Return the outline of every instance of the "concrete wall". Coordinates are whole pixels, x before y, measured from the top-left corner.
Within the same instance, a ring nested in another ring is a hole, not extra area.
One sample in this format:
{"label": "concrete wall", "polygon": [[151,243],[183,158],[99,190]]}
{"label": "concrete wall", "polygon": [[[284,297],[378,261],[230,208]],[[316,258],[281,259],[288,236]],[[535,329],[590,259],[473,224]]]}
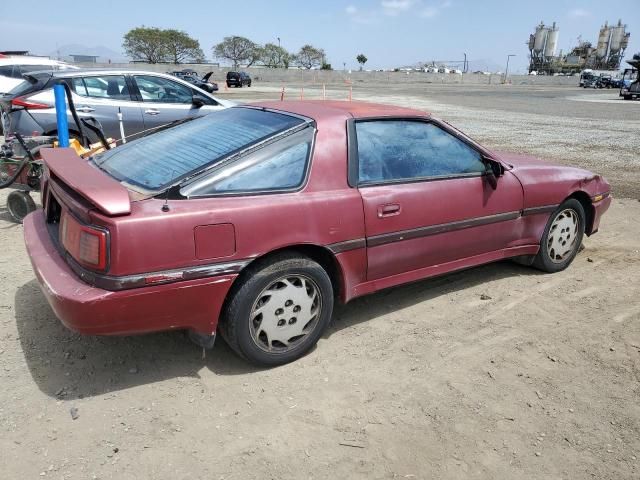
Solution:
{"label": "concrete wall", "polygon": [[[355,71],[351,72],[339,70],[329,71],[289,69],[272,69],[256,67],[258,68],[240,69],[248,72],[256,82],[274,83],[290,85],[295,84],[344,84],[350,82],[354,84],[363,83],[426,83],[449,84],[469,84],[473,85],[488,84],[498,84],[502,82],[502,75],[491,75],[469,74],[460,75],[414,72],[365,72]],[[223,81],[230,68],[203,64],[183,64],[179,65],[163,64],[112,64],[76,63],[76,65],[85,68],[131,68],[157,72],[165,72],[187,68],[193,69],[202,74],[213,70],[213,80],[219,82]],[[577,85],[579,77],[556,77],[544,76],[510,75],[508,80],[515,85]]]}

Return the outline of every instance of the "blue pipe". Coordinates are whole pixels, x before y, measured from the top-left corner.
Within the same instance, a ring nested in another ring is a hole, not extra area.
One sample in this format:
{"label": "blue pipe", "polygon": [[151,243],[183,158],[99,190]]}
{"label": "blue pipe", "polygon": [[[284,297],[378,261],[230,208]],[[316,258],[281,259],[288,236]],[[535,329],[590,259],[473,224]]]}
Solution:
{"label": "blue pipe", "polygon": [[67,114],[67,107],[65,89],[62,84],[56,84],[54,87],[55,104],[57,124],[58,140],[60,147],[69,147],[69,132]]}

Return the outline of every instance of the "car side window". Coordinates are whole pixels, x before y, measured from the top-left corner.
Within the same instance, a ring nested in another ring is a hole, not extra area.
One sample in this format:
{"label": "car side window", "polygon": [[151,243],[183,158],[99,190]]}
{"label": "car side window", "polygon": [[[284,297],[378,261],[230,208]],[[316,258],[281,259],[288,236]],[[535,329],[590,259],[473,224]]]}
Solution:
{"label": "car side window", "polygon": [[84,82],[82,78],[72,78],[71,81],[71,87],[73,91],[77,94],[81,96],[89,96]]}
{"label": "car side window", "polygon": [[134,76],[134,78],[142,97],[142,102],[159,103],[168,103],[191,104],[193,101],[193,93],[192,89],[179,83],[160,77],[141,75]]}
{"label": "car side window", "polygon": [[435,124],[420,121],[402,120],[376,120],[356,122],[356,128],[358,155],[358,177],[361,184],[408,180],[470,174],[480,174],[486,170],[479,152]]}
{"label": "car side window", "polygon": [[11,65],[7,65],[3,66],[0,66],[0,74],[1,76],[12,77],[13,73],[13,66]]}
{"label": "car side window", "polygon": [[22,79],[22,73],[19,65],[8,65],[6,66],[0,67],[0,74],[11,78]]}
{"label": "car side window", "polygon": [[201,185],[197,187],[192,196],[214,195],[224,193],[229,193],[275,191],[295,189],[303,184],[311,150],[314,134],[314,128],[308,127],[301,131],[268,145],[216,170],[202,181]]}
{"label": "car side window", "polygon": [[75,93],[81,96],[87,97],[117,100],[131,100],[129,89],[124,76],[120,75],[110,75],[106,76],[74,77],[72,80],[72,87]]}

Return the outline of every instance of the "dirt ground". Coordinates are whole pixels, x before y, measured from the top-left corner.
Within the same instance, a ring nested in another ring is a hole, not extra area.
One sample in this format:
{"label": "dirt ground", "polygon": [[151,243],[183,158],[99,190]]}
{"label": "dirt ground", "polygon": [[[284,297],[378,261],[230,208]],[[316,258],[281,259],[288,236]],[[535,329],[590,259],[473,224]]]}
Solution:
{"label": "dirt ground", "polygon": [[[582,125],[600,125],[591,100],[608,100],[592,94],[587,101],[568,99],[545,114],[519,104],[521,97],[500,101],[490,110],[476,102],[491,104],[503,97],[488,90],[484,101],[471,96],[467,107],[457,95],[388,92],[380,101],[426,106],[495,148],[518,143],[517,135],[528,130],[519,148],[558,159],[566,147],[566,163],[582,163],[605,175],[624,167],[628,172],[612,181],[617,198],[601,224],[601,231],[584,242],[585,247],[568,270],[551,276],[506,261],[389,290],[357,300],[336,310],[332,327],[309,355],[290,365],[268,370],[255,369],[236,357],[221,340],[205,357],[178,332],[124,338],[84,337],[66,330],[56,319],[36,284],[22,241],[22,227],[11,222],[4,208],[7,191],[0,192],[0,322],[0,479],[298,479],[319,478],[414,479],[444,478],[511,479],[639,479],[640,475],[640,202],[632,196],[637,191],[638,133],[637,107],[603,104],[604,112],[619,107],[634,112],[619,130],[606,124],[592,134],[591,145],[573,145]],[[272,96],[278,86],[228,93],[233,98]],[[597,150],[606,148],[609,162],[598,165]],[[566,112],[585,103],[585,118]],[[635,144],[622,133],[635,132]],[[539,143],[540,135],[551,140],[547,146]]]}

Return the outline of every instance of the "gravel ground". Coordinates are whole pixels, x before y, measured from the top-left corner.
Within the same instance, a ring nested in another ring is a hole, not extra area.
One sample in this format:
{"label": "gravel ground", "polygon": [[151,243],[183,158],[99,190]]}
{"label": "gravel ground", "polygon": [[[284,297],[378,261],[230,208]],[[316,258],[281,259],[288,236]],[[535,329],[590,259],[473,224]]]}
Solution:
{"label": "gravel ground", "polygon": [[[311,353],[294,364],[268,370],[252,368],[239,359],[221,341],[205,358],[178,332],[123,338],[84,337],[66,330],[54,317],[35,281],[22,242],[22,227],[11,222],[4,208],[7,191],[0,191],[0,280],[6,286],[0,292],[0,416],[0,477],[10,479],[54,478],[59,479],[285,479],[316,478],[417,479],[440,478],[514,479],[565,478],[631,479],[640,478],[640,288],[640,202],[631,198],[617,198],[601,224],[601,232],[585,240],[585,247],[568,270],[551,276],[506,261],[360,298],[336,311],[332,327]],[[593,118],[572,118],[560,107],[547,119],[540,112],[511,110],[508,101],[490,109],[463,106],[443,93],[391,92],[380,100],[427,108],[495,147],[506,148],[519,137],[525,150],[577,164],[582,151],[585,163],[612,178],[619,193],[635,161],[629,132],[638,132],[638,120],[625,120],[624,135]],[[225,95],[237,99],[275,96],[278,86],[236,90]],[[603,138],[611,141],[605,165],[591,153]],[[591,147],[573,147],[568,138],[590,139]],[[625,167],[620,184],[610,173]],[[584,124],[595,127],[590,137],[582,131]],[[640,185],[629,177],[628,192]],[[344,95],[344,90],[330,92],[332,96]],[[538,144],[543,137],[555,143]]]}

